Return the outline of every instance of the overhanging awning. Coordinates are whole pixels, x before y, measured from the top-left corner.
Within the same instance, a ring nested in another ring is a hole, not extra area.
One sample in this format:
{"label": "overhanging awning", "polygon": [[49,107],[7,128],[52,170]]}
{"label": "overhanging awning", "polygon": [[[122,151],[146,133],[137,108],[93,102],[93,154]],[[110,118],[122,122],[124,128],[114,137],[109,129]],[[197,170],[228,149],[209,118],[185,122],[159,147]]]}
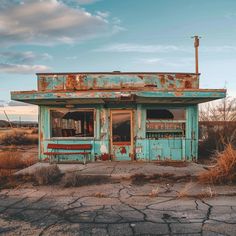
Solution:
{"label": "overhanging awning", "polygon": [[40,105],[61,104],[96,104],[105,103],[111,101],[124,101],[128,102],[131,101],[137,103],[152,103],[161,104],[165,103],[186,104],[196,104],[210,101],[223,98],[226,96],[226,89],[197,89],[195,90],[175,90],[171,91],[167,90],[152,90],[124,91],[108,90],[102,91],[98,90],[96,91],[92,90],[88,91],[71,91],[49,92],[28,91],[14,92],[11,93],[11,99],[14,100],[32,104]]}

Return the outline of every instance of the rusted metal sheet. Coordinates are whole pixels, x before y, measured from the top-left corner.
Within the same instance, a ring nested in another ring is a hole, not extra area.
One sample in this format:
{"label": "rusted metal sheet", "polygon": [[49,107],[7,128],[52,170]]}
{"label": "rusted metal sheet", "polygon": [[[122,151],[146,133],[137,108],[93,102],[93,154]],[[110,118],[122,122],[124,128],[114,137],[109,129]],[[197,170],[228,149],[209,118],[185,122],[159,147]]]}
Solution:
{"label": "rusted metal sheet", "polygon": [[154,74],[146,73],[137,73],[133,74],[121,73],[116,74],[112,73],[108,74],[92,73],[84,74],[86,73],[77,73],[73,74],[72,73],[68,74],[38,74],[38,91],[70,90],[68,91],[75,90],[81,91],[81,90],[120,89],[135,89],[147,87],[147,88],[170,89],[197,89],[199,86],[198,75],[194,74],[162,73],[152,73]]}

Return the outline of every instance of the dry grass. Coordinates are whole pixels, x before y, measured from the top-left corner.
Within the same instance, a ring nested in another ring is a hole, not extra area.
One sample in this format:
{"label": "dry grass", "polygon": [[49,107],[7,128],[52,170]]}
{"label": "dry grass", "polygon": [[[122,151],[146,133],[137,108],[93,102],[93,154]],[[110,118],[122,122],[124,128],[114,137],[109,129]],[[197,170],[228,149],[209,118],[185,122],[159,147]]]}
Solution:
{"label": "dry grass", "polygon": [[39,185],[47,185],[57,183],[60,179],[62,175],[62,174],[58,166],[56,165],[49,165],[51,166],[44,167],[40,167],[37,169],[36,170],[33,175],[34,175],[35,179]]}
{"label": "dry grass", "polygon": [[194,183],[190,182],[186,184],[185,185],[177,194],[177,197],[180,198],[189,197],[190,193],[190,191],[193,187],[193,184]]}
{"label": "dry grass", "polygon": [[81,173],[72,172],[74,173],[66,173],[62,180],[62,185],[65,187],[75,187],[92,185],[96,185],[110,183],[112,182],[109,176],[102,176],[90,175],[84,176],[79,174]]}
{"label": "dry grass", "polygon": [[7,151],[9,152],[4,152],[0,153],[0,169],[10,170],[13,169],[21,169],[27,166],[23,159],[21,154],[17,152],[13,152]]}
{"label": "dry grass", "polygon": [[229,183],[236,183],[236,150],[229,144],[224,151],[216,154],[216,162],[215,166],[206,171],[202,172],[198,177],[198,180],[202,183],[218,184]]}
{"label": "dry grass", "polygon": [[157,197],[159,194],[159,188],[157,187],[153,189],[152,190],[148,195],[150,196],[148,197]]}
{"label": "dry grass", "polygon": [[15,151],[5,151],[0,153],[0,176],[6,175],[10,175],[11,174],[17,170],[30,166],[36,163],[37,161],[37,159],[35,155],[32,155],[26,158],[24,158],[22,153]]}
{"label": "dry grass", "polygon": [[177,176],[172,173],[166,173],[158,174],[146,175],[142,173],[136,173],[130,177],[131,182],[135,185],[143,185],[146,183],[158,183],[167,181],[170,182],[184,182],[189,181],[194,178],[189,175],[187,175]]}
{"label": "dry grass", "polygon": [[3,145],[7,145],[5,146],[12,145],[27,145],[38,144],[38,135],[33,133],[33,134],[28,133],[30,132],[22,131],[17,131],[13,130],[13,131],[6,132],[6,133],[1,135],[0,138],[0,143]]}
{"label": "dry grass", "polygon": [[92,196],[99,198],[106,198],[107,196],[107,195],[101,192],[97,192]]}
{"label": "dry grass", "polygon": [[213,187],[209,186],[202,188],[202,189],[200,192],[198,189],[198,191],[194,193],[194,189],[198,188],[200,187],[195,184],[197,183],[189,182],[178,192],[177,193],[177,198],[211,198],[217,195]]}
{"label": "dry grass", "polygon": [[212,187],[208,186],[207,187],[203,189],[201,193],[198,194],[198,197],[201,198],[211,198],[217,195],[215,191]]}

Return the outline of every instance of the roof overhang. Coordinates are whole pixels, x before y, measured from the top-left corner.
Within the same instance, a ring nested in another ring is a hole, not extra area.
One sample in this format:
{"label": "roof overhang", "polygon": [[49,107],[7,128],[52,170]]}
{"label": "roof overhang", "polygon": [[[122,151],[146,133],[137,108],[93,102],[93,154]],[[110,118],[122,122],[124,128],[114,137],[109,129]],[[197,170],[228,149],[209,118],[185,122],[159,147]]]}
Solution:
{"label": "roof overhang", "polygon": [[224,98],[226,95],[226,89],[200,89],[190,90],[184,90],[150,90],[126,91],[106,90],[75,91],[46,92],[31,91],[11,92],[11,99],[14,100],[32,104],[41,105],[68,104],[100,104],[108,102],[117,101],[140,103],[149,103],[162,104],[166,103],[185,104],[195,104],[202,103],[218,99]]}

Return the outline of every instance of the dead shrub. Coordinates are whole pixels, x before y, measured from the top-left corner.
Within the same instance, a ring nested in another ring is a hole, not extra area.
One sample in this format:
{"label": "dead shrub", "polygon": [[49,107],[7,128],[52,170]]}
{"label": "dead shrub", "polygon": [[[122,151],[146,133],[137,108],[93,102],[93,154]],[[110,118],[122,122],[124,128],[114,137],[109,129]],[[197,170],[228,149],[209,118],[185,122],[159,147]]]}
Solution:
{"label": "dead shrub", "polygon": [[99,198],[103,198],[108,197],[104,194],[105,193],[97,192],[92,196]]}
{"label": "dead shrub", "polygon": [[62,175],[62,174],[58,166],[55,164],[56,165],[52,165],[44,167],[40,167],[37,169],[36,170],[34,174],[35,179],[39,185],[46,185],[53,184],[57,182],[58,182]]}
{"label": "dead shrub", "polygon": [[198,176],[198,180],[202,183],[220,184],[227,183],[236,183],[236,151],[232,146],[231,144],[228,144],[224,151],[216,153],[216,162],[215,166],[214,166],[208,170],[203,172]]}
{"label": "dead shrub", "polygon": [[21,131],[13,131],[5,134],[0,137],[0,143],[3,145],[7,145],[5,146],[12,145],[28,145],[37,144],[38,142],[38,136],[34,134],[28,134],[27,132]]}
{"label": "dead shrub", "polygon": [[150,196],[148,197],[157,197],[159,193],[159,188],[157,187],[153,189],[152,190],[148,195]]}
{"label": "dead shrub", "polygon": [[180,198],[189,197],[190,195],[190,191],[192,187],[193,189],[193,184],[194,183],[190,182],[186,184],[185,185],[177,194],[177,197]]}
{"label": "dead shrub", "polygon": [[199,198],[211,198],[217,195],[217,194],[213,188],[209,186],[205,187],[207,188],[202,189],[202,193],[201,191],[198,195]]}
{"label": "dead shrub", "polygon": [[0,169],[3,169],[7,170],[12,169],[21,169],[25,167],[26,167],[26,163],[23,161],[22,154],[19,153],[14,151],[14,152],[7,151],[9,152],[4,152],[0,153]]}
{"label": "dead shrub", "polygon": [[65,187],[75,187],[92,185],[96,185],[101,184],[110,183],[111,181],[110,177],[106,176],[87,175],[80,175],[80,173],[73,172],[73,173],[66,173],[62,180],[62,185]]}
{"label": "dead shrub", "polygon": [[33,134],[38,134],[38,128],[32,128],[30,133]]}

